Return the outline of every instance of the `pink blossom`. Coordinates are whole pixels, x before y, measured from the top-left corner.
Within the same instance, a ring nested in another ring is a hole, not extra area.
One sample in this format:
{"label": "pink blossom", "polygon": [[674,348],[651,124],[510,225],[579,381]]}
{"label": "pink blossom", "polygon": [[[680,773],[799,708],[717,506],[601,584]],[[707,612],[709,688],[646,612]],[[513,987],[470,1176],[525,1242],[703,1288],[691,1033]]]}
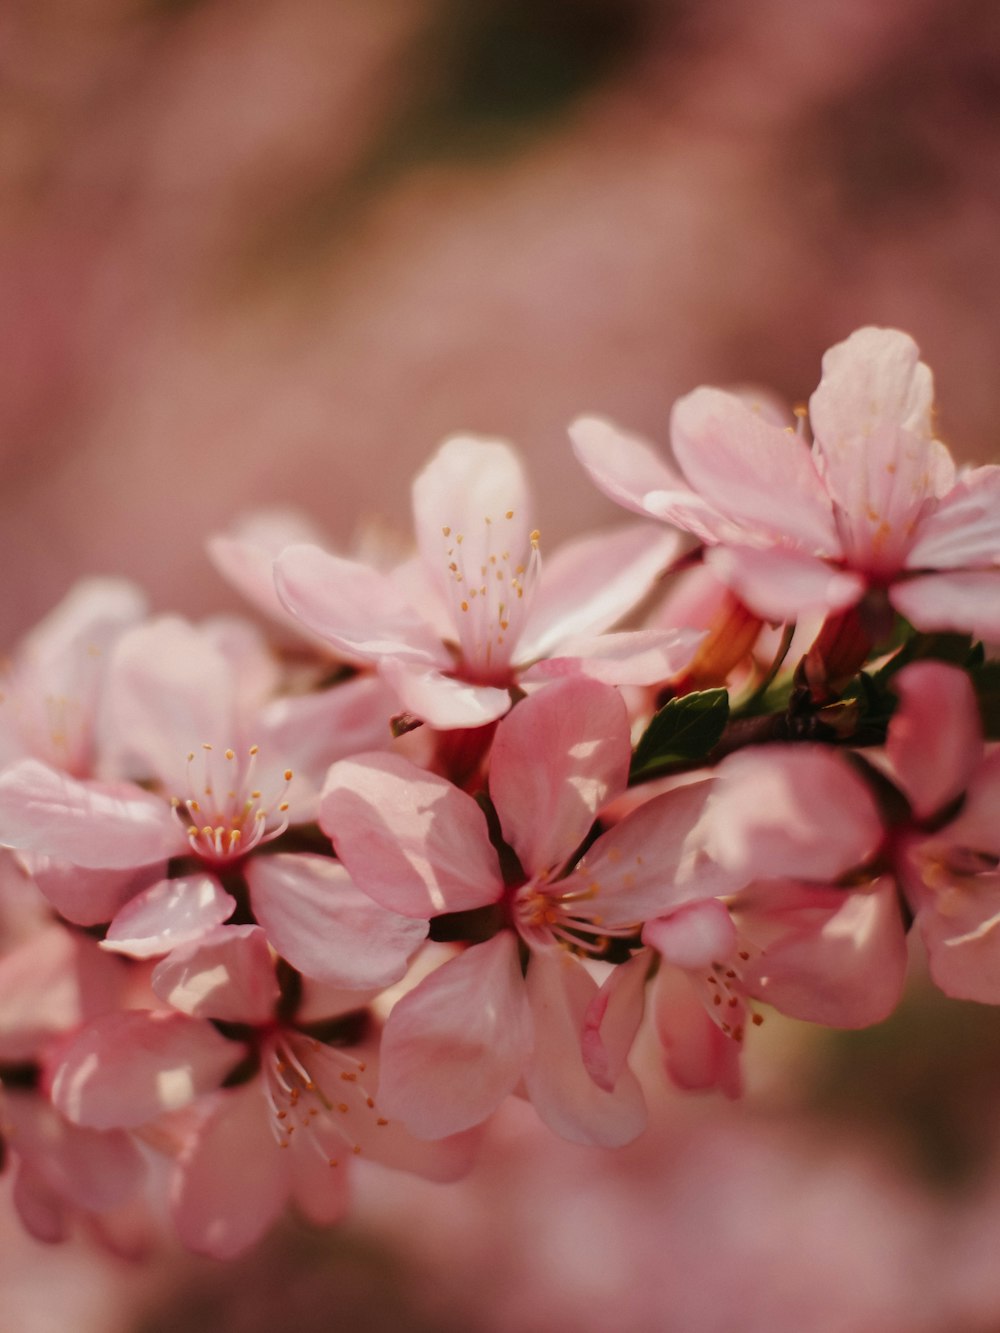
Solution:
{"label": "pink blossom", "polygon": [[[618,692],[594,681],[571,678],[521,702],[498,726],[492,756],[489,792],[508,851],[498,855],[479,804],[445,780],[390,756],[365,756],[333,765],[321,804],[321,822],[357,883],[383,905],[416,917],[483,909],[487,937],[438,968],[396,1004],[388,1020],[384,1044],[383,1102],[418,1134],[434,1137],[480,1122],[521,1082],[547,1124],[568,1139],[609,1144],[625,1142],[641,1129],[644,1118],[641,1092],[625,1061],[634,1031],[618,1030],[609,1059],[616,1073],[599,1085],[584,1062],[582,1048],[587,1012],[599,988],[580,958],[601,958],[615,938],[637,942],[642,920],[683,895],[711,893],[720,886],[720,875],[699,851],[696,832],[709,784],[692,784],[642,807],[596,841],[576,869],[566,873],[601,807],[624,789],[630,755],[628,717]],[[524,977],[521,958],[526,945],[528,961]]]}
{"label": "pink blossom", "polygon": [[445,442],[415,480],[413,498],[419,559],[388,574],[305,545],[286,549],[275,564],[276,587],[283,603],[305,626],[354,659],[373,662],[407,711],[439,728],[478,727],[500,718],[510,707],[510,688],[519,680],[574,673],[620,683],[648,683],[670,676],[690,655],[700,635],[670,629],[600,637],[640,601],[677,550],[677,540],[639,526],[577,540],[557,552],[543,574],[538,533],[531,528],[527,484],[518,458],[505,443],[457,436]]}
{"label": "pink blossom", "polygon": [[680,473],[656,456],[649,446],[596,418],[581,418],[571,429],[577,456],[599,487],[628,508],[669,521],[699,537],[707,545],[706,561],[749,607],[767,620],[789,620],[808,610],[842,611],[870,593],[884,592],[892,606],[922,630],[956,630],[991,639],[1000,638],[1000,468],[986,465],[957,475],[949,452],[933,435],[931,374],[910,337],[895,330],[864,328],[825,354],[821,384],[811,398],[809,415],[815,440],[810,451],[791,426],[783,430],[741,397],[710,388],[699,388],[674,404],[670,435]]}

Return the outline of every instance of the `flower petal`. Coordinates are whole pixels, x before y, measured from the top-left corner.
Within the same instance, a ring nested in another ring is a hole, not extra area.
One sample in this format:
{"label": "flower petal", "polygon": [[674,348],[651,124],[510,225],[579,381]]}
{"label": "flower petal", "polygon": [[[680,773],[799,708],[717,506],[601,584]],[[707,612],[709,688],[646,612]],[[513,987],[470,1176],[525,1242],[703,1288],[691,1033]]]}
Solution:
{"label": "flower petal", "polygon": [[484,814],[473,799],[450,783],[394,755],[373,754],[339,762],[331,768],[320,804],[320,822],[356,884],[384,907],[409,917],[423,918],[487,905],[499,899],[504,889],[496,854],[490,843]]}
{"label": "flower petal", "polygon": [[497,727],[491,759],[490,789],[506,840],[514,847],[528,876],[534,876],[563,862],[582,842],[602,805],[625,789],[631,753],[628,713],[622,697],[609,686],[582,678],[556,683],[520,702]]}
{"label": "flower petal", "polygon": [[950,631],[969,634],[993,642],[1000,641],[1000,571],[960,571],[920,576],[898,581],[889,588],[889,601],[920,631]]}
{"label": "flower petal", "polygon": [[686,488],[684,483],[647,441],[622,430],[606,419],[593,416],[583,416],[575,420],[568,429],[577,459],[600,490],[617,503],[635,512],[649,516],[656,516],[646,503],[649,493]]}
{"label": "flower petal", "polygon": [[101,947],[137,958],[155,957],[197,939],[229,918],[237,906],[235,899],[224,890],[214,875],[202,874],[161,880],[139,894],[121,909],[110,926]]}
{"label": "flower petal", "polygon": [[151,985],[158,997],[175,1009],[196,1017],[254,1025],[263,1025],[273,1018],[280,993],[264,931],[256,925],[219,926],[201,938],[180,946],[159,962],[152,974]]}
{"label": "flower petal", "polygon": [[650,685],[666,680],[688,665],[705,636],[703,631],[671,629],[635,631],[603,634],[593,638],[568,640],[561,647],[560,655],[540,661],[521,674],[521,680],[526,683],[568,676],[582,676],[611,685]]}
{"label": "flower petal", "polygon": [[446,675],[434,667],[425,667],[400,658],[384,657],[379,664],[381,675],[394,692],[403,708],[436,728],[444,730],[478,727],[494,721],[508,711],[511,702],[508,690],[491,686],[473,685]]}
{"label": "flower petal", "polygon": [[976,468],[963,475],[932,511],[919,521],[916,539],[908,551],[906,566],[911,569],[958,569],[976,566],[994,566],[1000,563],[1000,466],[990,465]]}
{"label": "flower petal", "polygon": [[274,948],[298,970],[312,979],[347,989],[381,988],[402,979],[410,957],[428,933],[425,923],[387,910],[354,885],[345,867],[325,857],[303,854],[281,854],[251,859],[245,868],[254,914]]}
{"label": "flower petal", "polygon": [[532,1045],[532,1024],[520,966],[517,941],[513,933],[505,930],[487,942],[473,946],[426,977],[393,1008],[383,1034],[379,1103],[387,1117],[400,1119],[417,1137],[438,1139],[481,1123],[517,1085]]}
{"label": "flower petal", "polygon": [[808,612],[840,610],[858,601],[865,592],[866,582],[860,575],[841,570],[809,554],[784,548],[757,550],[742,545],[713,548],[705,554],[706,566],[756,615],[773,622],[792,622]]}
{"label": "flower petal", "polygon": [[888,727],[886,750],[894,771],[894,777],[909,798],[915,817],[921,820],[941,810],[964,791],[983,754],[980,715],[971,681],[965,672],[937,661],[914,662],[895,675],[892,686],[901,701]]}

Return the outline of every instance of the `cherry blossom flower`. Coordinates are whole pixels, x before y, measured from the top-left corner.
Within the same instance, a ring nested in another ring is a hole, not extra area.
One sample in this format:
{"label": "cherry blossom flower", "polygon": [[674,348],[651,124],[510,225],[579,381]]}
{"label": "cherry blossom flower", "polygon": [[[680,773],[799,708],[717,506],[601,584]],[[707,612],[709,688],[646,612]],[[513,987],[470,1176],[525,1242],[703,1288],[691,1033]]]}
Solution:
{"label": "cherry blossom flower", "polygon": [[994,640],[1000,636],[1000,467],[984,466],[957,474],[949,452],[933,435],[931,374],[910,337],[895,330],[863,328],[825,354],[821,384],[810,399],[809,416],[814,437],[811,452],[793,428],[782,429],[740,396],[703,386],[676,402],[671,417],[671,440],[680,473],[656,456],[649,446],[597,418],[581,418],[570,428],[577,457],[603,492],[632,510],[663,519],[693,533],[707,545],[706,562],[753,611],[769,620],[792,620],[805,610],[843,611],[867,595],[882,596],[921,630],[958,630]]}
{"label": "cherry blossom flower", "polygon": [[478,727],[500,718],[510,707],[510,688],[518,682],[575,672],[618,684],[645,684],[668,677],[689,658],[701,635],[670,629],[603,634],[642,599],[679,548],[677,539],[641,526],[579,539],[558,551],[542,573],[539,533],[530,527],[528,487],[518,458],[505,443],[457,436],[445,442],[415,480],[413,498],[419,559],[388,574],[303,544],[286,549],[275,563],[275,582],[281,601],[305,626],[354,659],[372,661],[407,711],[441,729]]}
{"label": "cherry blossom flower", "polygon": [[434,1137],[483,1121],[521,1081],[546,1124],[568,1139],[606,1144],[625,1143],[645,1122],[641,1091],[625,1061],[635,1028],[619,1031],[611,1057],[616,1075],[599,1087],[583,1062],[581,1047],[587,1010],[599,988],[581,959],[604,957],[614,939],[637,944],[641,922],[684,893],[709,894],[720,887],[720,875],[699,852],[696,832],[709,784],[697,782],[641,807],[596,841],[576,868],[570,870],[600,808],[625,787],[630,754],[628,717],[617,691],[587,679],[569,679],[524,700],[498,726],[492,753],[489,790],[507,850],[498,854],[479,804],[455,786],[392,756],[363,756],[333,765],[321,803],[321,822],[358,885],[387,907],[419,918],[485,909],[487,940],[472,945],[426,977],[392,1008],[384,1038],[382,1103],[420,1135]]}

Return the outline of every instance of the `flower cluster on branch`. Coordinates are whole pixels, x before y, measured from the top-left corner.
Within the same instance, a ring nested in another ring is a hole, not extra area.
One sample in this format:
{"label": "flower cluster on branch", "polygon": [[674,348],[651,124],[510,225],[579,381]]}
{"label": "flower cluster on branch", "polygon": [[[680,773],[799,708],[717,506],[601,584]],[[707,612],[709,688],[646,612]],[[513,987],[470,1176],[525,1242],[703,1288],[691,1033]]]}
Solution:
{"label": "flower cluster on branch", "polygon": [[1000,467],[958,469],[933,431],[931,374],[904,333],[864,328],[827,354],[809,409],[786,422],[772,402],[701,387],[673,407],[670,460],[605,420],[582,418],[570,429],[577,457],[599,487],[642,519],[544,551],[519,457],[502,442],[456,436],[440,448],[413,484],[417,555],[401,562],[385,549],[369,562],[325,550],[282,522],[253,522],[210,543],[212,559],[261,610],[299,634],[297,650],[278,652],[249,621],[150,616],[140,590],[113,578],[82,581],[9,657],[0,708],[0,1139],[18,1213],[34,1236],[56,1241],[82,1223],[118,1249],[138,1246],[165,1207],[188,1248],[226,1258],[252,1245],[290,1202],[319,1224],[342,1217],[356,1158],[446,1181],[468,1169],[485,1122],[509,1095],[525,1096],[551,1131],[579,1143],[620,1146],[643,1131],[649,1080],[633,1049],[644,1022],[655,1034],[666,1071],[680,1087],[740,1093],[742,1051],[769,1011],[847,1029],[881,1022],[900,1000],[914,928],[935,981],[948,995],[1000,1004],[1000,725],[1000,671],[983,644],[1000,641]]}

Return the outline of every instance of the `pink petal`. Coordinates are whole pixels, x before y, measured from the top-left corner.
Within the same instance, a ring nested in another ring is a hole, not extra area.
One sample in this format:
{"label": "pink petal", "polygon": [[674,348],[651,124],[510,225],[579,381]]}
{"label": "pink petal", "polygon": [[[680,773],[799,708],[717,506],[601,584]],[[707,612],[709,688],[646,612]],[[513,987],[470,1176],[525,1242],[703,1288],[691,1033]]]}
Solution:
{"label": "pink petal", "polygon": [[614,968],[588,1005],[584,1019],[581,1047],[585,1068],[598,1087],[611,1092],[626,1068],[627,1060],[644,1014],[646,982],[650,969],[650,957],[647,951],[639,951],[626,962]]}
{"label": "pink petal", "polygon": [[[534,1048],[525,1070],[525,1085],[535,1110],[550,1129],[569,1141],[617,1148],[637,1137],[645,1127],[647,1116],[641,1086],[624,1063],[611,1091],[597,1084],[584,1063],[582,1047],[588,1010],[598,989],[578,959],[561,950],[533,954],[528,968],[527,991],[535,1032]],[[619,1049],[613,1058],[618,1064]]]}
{"label": "pink petal", "polygon": [[888,541],[904,550],[906,529],[926,499],[943,496],[953,485],[954,469],[946,449],[931,438],[933,383],[930,371],[919,359],[919,348],[907,335],[892,329],[863,328],[824,354],[822,380],[810,401],[810,417],[818,460],[832,498],[839,504],[853,532],[852,544],[859,554],[870,548],[882,524]]}
{"label": "pink petal", "polygon": [[758,878],[786,877],[829,882],[869,859],[884,836],[877,808],[865,784],[842,758],[819,745],[772,746],[738,752],[719,764],[709,810],[708,850],[712,857],[746,883]]}
{"label": "pink petal", "polygon": [[607,926],[638,925],[671,910],[682,902],[730,891],[735,885],[733,875],[712,862],[705,852],[706,830],[704,822],[712,781],[704,780],[680,786],[640,805],[594,843],[577,870],[561,884],[568,893],[579,886]]}
{"label": "pink petal", "polygon": [[774,622],[791,621],[808,612],[841,610],[859,600],[866,590],[865,580],[858,574],[843,571],[807,553],[778,547],[759,551],[745,546],[715,547],[706,553],[706,564],[713,574],[735,593],[746,606],[761,618]]}
{"label": "pink petal", "polygon": [[401,1120],[417,1137],[438,1139],[476,1125],[490,1115],[518,1083],[532,1044],[532,1023],[520,967],[517,939],[511,931],[503,931],[485,943],[475,945],[428,976],[392,1008],[383,1036],[379,1102],[387,1118]]}
{"label": "pink petal", "polygon": [[443,668],[450,660],[439,639],[388,576],[364,565],[326,553],[318,547],[299,545],[287,548],[275,562],[275,585],[282,605],[308,629],[338,649],[367,661],[378,662],[385,654]]}
{"label": "pink petal", "polygon": [[203,874],[171,879],[162,879],[135,897],[121,909],[109,927],[101,947],[137,958],[146,958],[164,954],[178,946],[197,939],[229,918],[237,906],[236,900],[224,890],[213,875]]}
{"label": "pink petal", "polygon": [[1000,874],[984,875],[976,877],[975,888],[942,886],[937,892],[928,894],[917,915],[917,923],[928,954],[931,975],[936,985],[946,994],[955,998],[987,1004],[1000,1004]]}
{"label": "pink petal", "polygon": [[684,484],[649,443],[620,429],[607,420],[597,417],[584,416],[575,420],[568,429],[577,459],[600,490],[617,503],[635,512],[649,516],[653,513],[646,502],[650,492],[669,491],[684,488]]}
{"label": "pink petal", "polygon": [[652,526],[632,525],[612,531],[580,538],[559,548],[546,562],[515,655],[517,662],[526,662],[551,654],[567,639],[598,634],[612,626],[644,599],[666,568],[677,555],[681,544],[679,535]]}
{"label": "pink petal", "polygon": [[992,566],[1000,563],[1000,467],[993,465],[975,468],[959,478],[958,482],[918,524],[916,540],[909,549],[905,565],[911,569],[959,569],[977,566]]}
{"label": "pink petal", "polygon": [[969,781],[966,798],[959,815],[944,828],[936,838],[946,847],[969,849],[990,855],[1000,855],[1000,821],[997,817],[997,811],[1000,807],[1000,750],[992,749],[990,753],[979,765]]}
{"label": "pink petal", "polygon": [[919,576],[898,581],[889,588],[889,601],[920,631],[950,631],[969,634],[993,642],[1000,640],[1000,571],[967,571]]}
{"label": "pink petal", "polygon": [[704,1090],[716,1088],[732,1099],[739,1097],[742,1089],[741,1056],[742,1046],[723,1032],[707,1013],[687,975],[678,969],[663,967],[657,975],[653,990],[654,1014],[657,1032],[663,1051],[666,1071],[677,1086],[686,1090]]}
{"label": "pink petal", "polygon": [[715,897],[683,904],[668,915],[647,922],[642,931],[642,940],[657,950],[666,961],[687,971],[709,970],[714,962],[728,958],[736,950],[737,936],[728,908]]}
{"label": "pink petal", "polygon": [[404,976],[410,957],[428,933],[425,923],[387,911],[354,885],[345,867],[325,857],[302,854],[281,854],[250,859],[246,871],[254,914],[274,948],[298,970],[313,979],[348,989],[382,988],[396,982]]}
{"label": "pink petal", "polygon": [[65,919],[78,925],[91,926],[110,921],[131,898],[161,878],[166,868],[165,860],[135,870],[84,869],[70,862],[58,860],[35,853],[24,853],[22,859],[38,888],[48,901]]}
{"label": "pink petal", "polygon": [[[285,1207],[290,1189],[290,1154],[280,1152],[269,1126],[262,1089],[258,1082],[219,1095],[215,1109],[206,1119],[181,1158],[172,1189],[171,1210],[178,1237],[189,1250],[218,1259],[233,1259],[259,1240]],[[328,1170],[317,1158],[315,1170]]]}
{"label": "pink petal", "polygon": [[258,926],[221,926],[198,940],[179,946],[157,964],[150,982],[157,996],[172,1007],[195,1017],[255,1025],[265,1024],[273,1018],[280,993],[264,931]]}
{"label": "pink petal", "polygon": [[571,639],[562,644],[561,655],[540,661],[520,675],[524,683],[570,676],[582,676],[611,685],[650,685],[669,679],[689,663],[704,636],[701,631],[669,629],[649,630],[603,634],[591,639]]}
{"label": "pink petal", "polygon": [[211,1024],[177,1013],[161,1013],[133,1010],[107,1014],[91,1022],[68,1044],[52,1080],[51,1094],[54,1105],[73,1122],[93,1129],[134,1128],[163,1113],[189,1104],[195,1097],[217,1086],[244,1055],[244,1048],[223,1038]]}
{"label": "pink petal", "polygon": [[107,717],[114,752],[130,777],[160,779],[171,793],[184,793],[188,779],[187,756],[205,743],[232,744],[235,733],[237,688],[231,666],[209,634],[176,616],[165,616],[123,635],[116,648],[109,669]]}
{"label": "pink petal", "polygon": [[485,818],[476,801],[444,779],[424,771],[398,756],[373,754],[333,765],[320,804],[320,823],[356,883],[384,907],[410,917],[421,918],[483,906],[498,900],[504,890],[496,854],[490,843]]}
{"label": "pink petal", "polygon": [[507,841],[514,847],[528,876],[534,876],[564,861],[582,842],[602,805],[625,789],[631,755],[629,720],[623,699],[613,688],[581,678],[559,682],[524,700],[498,725],[491,758],[490,790]]}
{"label": "pink petal", "polygon": [[748,894],[746,911],[738,901],[732,906],[749,934],[758,921],[767,915],[771,933],[764,951],[742,969],[747,988],[789,1016],[830,1027],[862,1028],[882,1021],[892,1013],[902,996],[907,964],[906,938],[895,884],[889,876],[882,876],[865,889],[853,892],[786,883],[763,884]]}
{"label": "pink petal", "polygon": [[30,758],[11,766],[0,775],[0,843],[28,852],[37,852],[92,869],[130,869],[167,859],[187,848],[187,840],[166,802],[130,784],[109,784],[78,781]]}
{"label": "pink petal", "polygon": [[509,710],[511,699],[507,689],[469,683],[446,675],[434,667],[425,667],[399,658],[385,657],[379,663],[381,675],[397,697],[401,709],[410,712],[436,728],[445,730],[478,727],[494,721]]}
{"label": "pink petal", "polygon": [[886,750],[894,770],[895,779],[906,793],[916,818],[921,820],[943,809],[964,791],[983,754],[980,714],[971,682],[965,672],[937,661],[914,662],[895,675],[893,686],[901,701],[888,727]]}
{"label": "pink petal", "polygon": [[[676,457],[688,483],[701,497],[744,530],[748,545],[760,545],[762,540],[797,546],[812,554],[836,557],[841,550],[829,498],[805,444],[793,431],[776,427],[762,413],[755,412],[738,396],[709,388],[700,388],[677,401],[671,415],[671,438]],[[780,491],[775,489],[775,479],[781,477]]]}
{"label": "pink petal", "polygon": [[515,565],[528,548],[531,528],[530,498],[522,465],[515,451],[504,442],[469,436],[456,436],[445,441],[413,482],[414,521],[419,551],[427,573],[448,604],[454,605],[452,561],[458,561],[477,572],[501,546],[517,558]]}

